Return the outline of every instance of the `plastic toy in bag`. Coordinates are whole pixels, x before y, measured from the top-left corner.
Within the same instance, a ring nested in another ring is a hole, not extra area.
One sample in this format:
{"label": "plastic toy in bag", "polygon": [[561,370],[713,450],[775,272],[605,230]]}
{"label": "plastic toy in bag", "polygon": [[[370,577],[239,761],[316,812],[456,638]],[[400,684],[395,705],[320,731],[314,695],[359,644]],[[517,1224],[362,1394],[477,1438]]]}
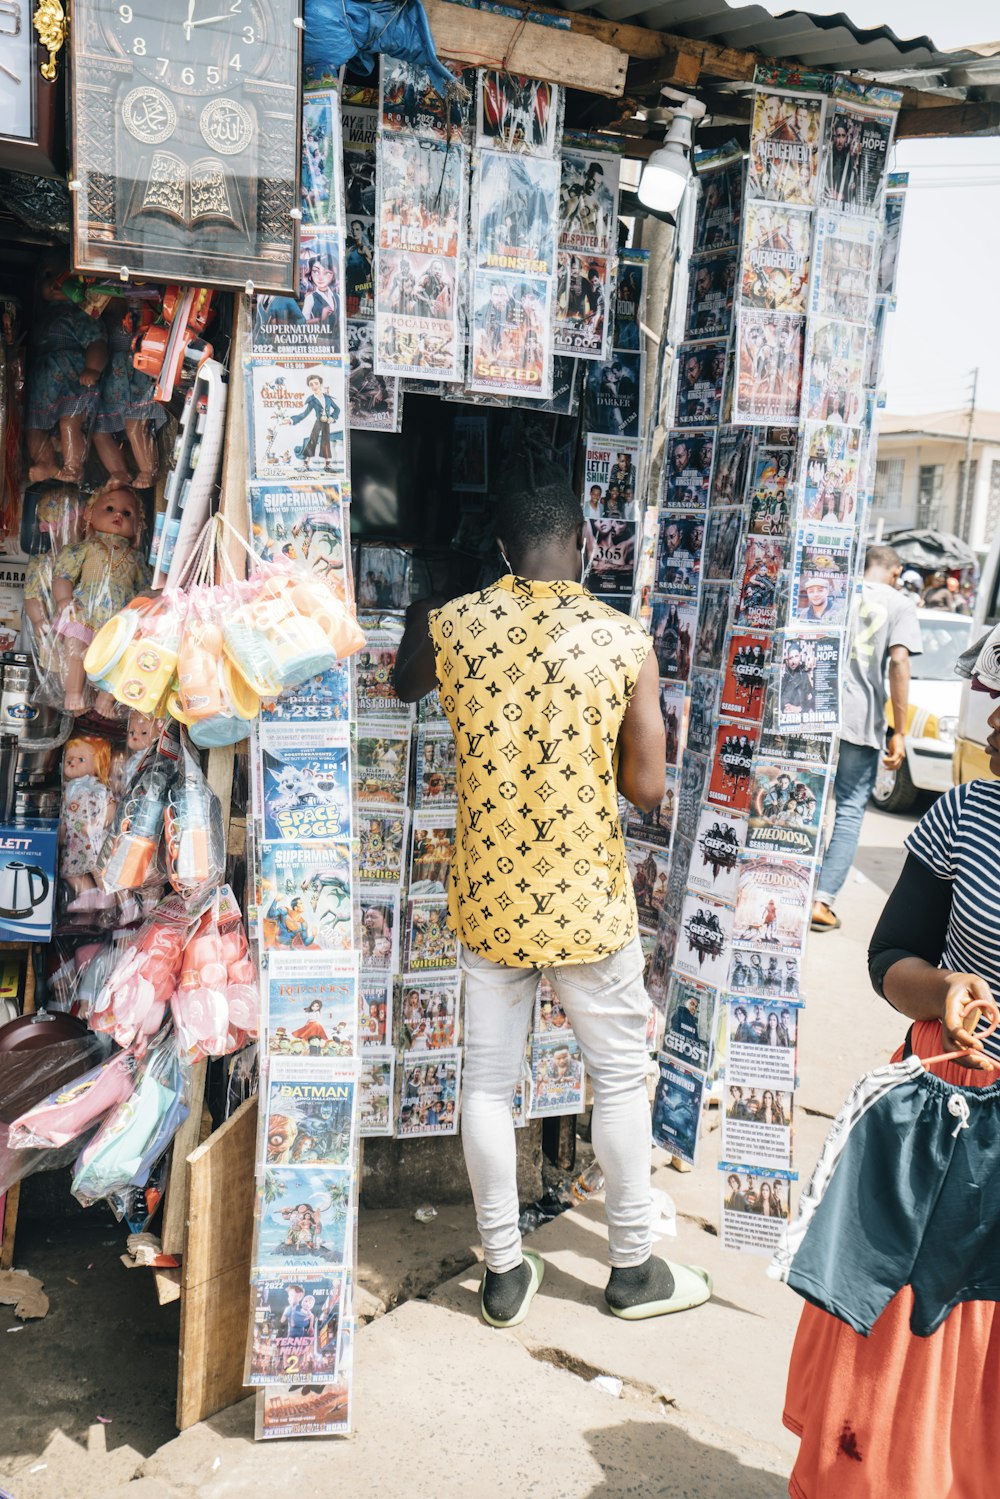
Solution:
{"label": "plastic toy in bag", "polygon": [[134,890],[158,878],[156,858],[163,835],[168,795],[176,773],[175,767],[154,759],[140,774],[134,786],[126,793],[102,847],[96,868],[105,891]]}
{"label": "plastic toy in bag", "polygon": [[189,1113],[190,1073],[179,1061],[175,1036],[165,1032],[157,1036],[137,1076],[133,1093],[113,1110],[76,1160],[72,1189],[73,1195],[85,1206],[131,1185],[144,1186],[155,1164]]}
{"label": "plastic toy in bag", "polygon": [[109,788],[111,760],[111,746],[105,739],[94,735],[76,735],[66,742],[63,759],[63,788],[60,811],[59,837],[60,845],[60,876],[69,887],[73,897],[67,906],[70,911],[91,909],[106,902],[95,877],[107,826],[114,812],[114,805]]}
{"label": "plastic toy in bag", "polygon": [[187,745],[182,743],[181,756],[178,774],[169,791],[164,821],[167,874],[174,891],[188,896],[221,883],[225,873],[225,839],[219,798],[211,791],[196,759]]}
{"label": "plastic toy in bag", "polygon": [[149,715],[156,715],[166,698],[176,668],[182,627],[187,610],[187,596],[175,590],[169,590],[152,598],[140,598],[108,620],[89,643],[83,665],[92,684],[128,708]]}
{"label": "plastic toy in bag", "polygon": [[113,1108],[129,1097],[133,1089],[136,1064],[132,1051],[120,1051],[89,1072],[56,1090],[12,1121],[8,1129],[8,1143],[11,1148],[58,1148],[79,1137]]}
{"label": "plastic toy in bag", "polygon": [[239,601],[237,589],[230,587],[192,589],[181,642],[177,670],[177,693],[169,698],[169,712],[188,728],[192,742],[202,748],[240,742],[248,736],[250,722],[260,711],[260,700],[234,668],[225,650],[222,623],[228,608],[235,608]]}
{"label": "plastic toy in bag", "polygon": [[178,986],[170,1004],[181,1054],[189,1061],[224,1055],[238,1049],[257,1034],[258,996],[256,977],[238,905],[229,887],[225,885],[201,919],[186,948]]}
{"label": "plastic toy in bag", "polygon": [[142,1057],[151,1038],[160,1028],[180,973],[187,937],[192,925],[192,912],[179,897],[171,896],[160,904],[134,944],[126,948],[98,994],[88,1019],[91,1030],[108,1033],[122,1047],[134,1046],[137,1056]]}

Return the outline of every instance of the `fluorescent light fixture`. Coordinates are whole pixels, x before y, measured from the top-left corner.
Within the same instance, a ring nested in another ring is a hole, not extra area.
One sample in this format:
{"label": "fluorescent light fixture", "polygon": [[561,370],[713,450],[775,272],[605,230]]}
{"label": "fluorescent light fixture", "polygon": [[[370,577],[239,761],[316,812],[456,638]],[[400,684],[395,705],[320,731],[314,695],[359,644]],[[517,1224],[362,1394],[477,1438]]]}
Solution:
{"label": "fluorescent light fixture", "polygon": [[699,101],[689,97],[674,114],[662,146],[656,149],[646,162],[639,185],[637,195],[640,202],[653,213],[673,216],[679,207],[691,175],[691,159],[694,122],[705,114],[705,106]]}

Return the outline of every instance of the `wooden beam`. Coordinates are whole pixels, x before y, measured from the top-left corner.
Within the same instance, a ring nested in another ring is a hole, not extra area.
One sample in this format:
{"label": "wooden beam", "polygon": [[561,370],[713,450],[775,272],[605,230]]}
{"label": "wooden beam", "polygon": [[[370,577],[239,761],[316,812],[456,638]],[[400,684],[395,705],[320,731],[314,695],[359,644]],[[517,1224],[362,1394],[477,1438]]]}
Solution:
{"label": "wooden beam", "polygon": [[1000,103],[957,103],[950,101],[951,107],[901,108],[896,133],[897,139],[911,138],[953,137],[997,134],[1000,130]]}
{"label": "wooden beam", "polygon": [[427,0],[426,9],[438,55],[473,65],[502,68],[513,73],[611,97],[623,94],[629,55],[620,48],[591,35],[463,7],[444,0]]}

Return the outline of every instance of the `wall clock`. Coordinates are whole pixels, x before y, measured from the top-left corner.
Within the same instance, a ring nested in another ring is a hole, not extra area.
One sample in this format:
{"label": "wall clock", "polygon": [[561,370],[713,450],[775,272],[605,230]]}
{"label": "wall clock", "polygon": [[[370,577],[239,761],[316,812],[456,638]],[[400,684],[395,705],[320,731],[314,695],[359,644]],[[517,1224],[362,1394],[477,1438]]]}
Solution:
{"label": "wall clock", "polygon": [[243,288],[248,281],[261,291],[296,291],[300,109],[300,0],[75,0],[71,29],[74,234],[73,255],[75,270]]}
{"label": "wall clock", "polygon": [[32,21],[36,0],[0,0],[0,168],[52,176],[58,173],[63,133],[59,128],[60,112],[57,106],[57,85],[42,78],[40,66],[46,55],[40,48]]}

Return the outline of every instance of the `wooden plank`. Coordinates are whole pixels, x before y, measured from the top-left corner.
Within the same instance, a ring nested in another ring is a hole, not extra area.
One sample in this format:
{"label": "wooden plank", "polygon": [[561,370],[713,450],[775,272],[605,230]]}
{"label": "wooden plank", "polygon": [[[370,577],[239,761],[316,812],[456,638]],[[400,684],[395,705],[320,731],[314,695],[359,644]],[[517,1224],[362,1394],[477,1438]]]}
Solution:
{"label": "wooden plank", "polygon": [[428,0],[425,6],[439,56],[479,66],[491,66],[569,87],[608,96],[623,95],[629,55],[620,48],[584,32],[550,27],[521,19],[472,10],[445,0]]}
{"label": "wooden plank", "polygon": [[910,138],[953,137],[995,134],[1000,126],[1000,103],[956,103],[950,100],[951,108],[901,108],[896,133],[897,139]]}
{"label": "wooden plank", "polygon": [[[233,319],[230,359],[233,376],[230,381],[219,511],[239,534],[246,538],[248,526],[247,496],[247,438],[245,404],[242,387],[242,357],[249,345],[249,299],[238,294]],[[201,1062],[192,1067],[191,1111],[175,1137],[165,1196],[161,1235],[164,1252],[184,1255],[185,1187],[186,1157],[199,1143],[208,1064]],[[232,745],[209,750],[205,779],[221,803],[224,838],[228,846],[235,750]],[[225,531],[222,545],[240,577],[245,572],[246,554],[236,537]]]}
{"label": "wooden plank", "polygon": [[249,1099],[188,1158],[188,1205],[184,1259],[182,1267],[180,1348],[176,1421],[181,1431],[244,1397],[242,1378],[250,1304],[249,1284],[255,1201],[255,1161],[257,1122],[257,1099]]}
{"label": "wooden plank", "polygon": [[21,1181],[17,1181],[5,1194],[0,1194],[0,1266],[0,1270],[8,1270],[13,1268],[14,1246]]}

